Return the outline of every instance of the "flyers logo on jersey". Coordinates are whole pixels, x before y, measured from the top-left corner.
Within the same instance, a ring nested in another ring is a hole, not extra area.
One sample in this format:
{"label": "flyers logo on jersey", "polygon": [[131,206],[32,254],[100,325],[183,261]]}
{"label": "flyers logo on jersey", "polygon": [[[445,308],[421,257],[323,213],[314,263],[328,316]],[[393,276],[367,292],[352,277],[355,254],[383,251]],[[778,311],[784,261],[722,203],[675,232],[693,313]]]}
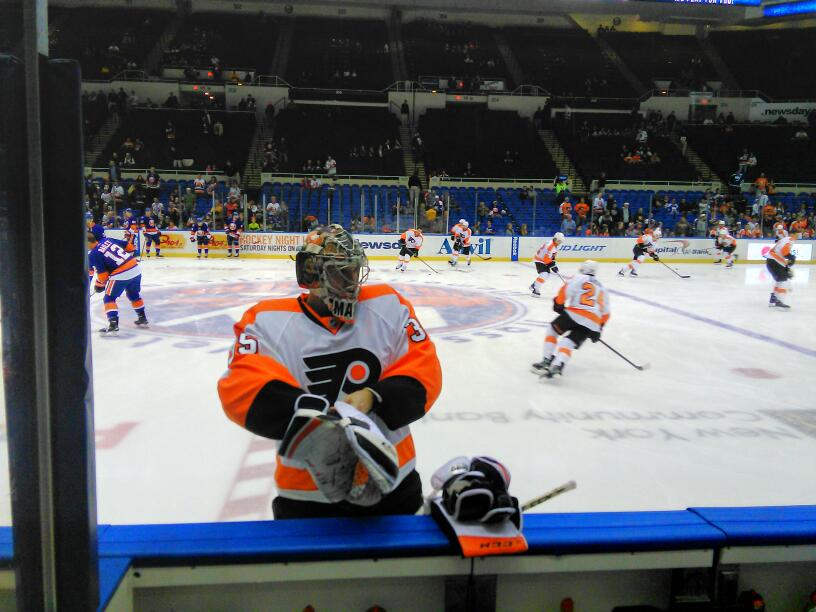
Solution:
{"label": "flyers logo on jersey", "polygon": [[379,380],[382,368],[380,362],[372,352],[362,348],[357,348],[330,354],[322,354],[304,358],[304,363],[308,369],[305,374],[309,381],[308,390],[312,394],[324,396],[333,404],[341,394],[349,394]]}

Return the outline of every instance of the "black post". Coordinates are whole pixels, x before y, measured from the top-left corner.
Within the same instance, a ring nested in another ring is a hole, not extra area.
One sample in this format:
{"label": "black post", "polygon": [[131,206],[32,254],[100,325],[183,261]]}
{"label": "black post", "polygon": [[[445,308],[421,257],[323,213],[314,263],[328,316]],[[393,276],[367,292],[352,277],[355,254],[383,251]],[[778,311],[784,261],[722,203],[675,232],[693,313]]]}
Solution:
{"label": "black post", "polygon": [[2,348],[9,461],[17,605],[20,610],[45,609],[46,595],[43,546],[41,490],[43,485],[39,463],[39,440],[36,404],[40,390],[37,381],[35,353],[30,332],[35,326],[34,291],[30,270],[29,242],[32,225],[28,209],[28,152],[25,85],[25,71],[22,61],[10,56],[0,56],[0,144],[0,240],[4,245],[4,252],[0,262],[0,292],[2,308]]}
{"label": "black post", "polygon": [[49,372],[54,498],[54,533],[56,541],[56,576],[59,608],[67,610],[91,610],[96,608],[99,594],[97,564],[94,440],[91,352],[88,307],[87,251],[83,204],[83,165],[80,68],[75,60],[51,60],[44,66],[42,78],[45,238],[47,245],[60,245],[46,251],[47,310],[49,345]]}

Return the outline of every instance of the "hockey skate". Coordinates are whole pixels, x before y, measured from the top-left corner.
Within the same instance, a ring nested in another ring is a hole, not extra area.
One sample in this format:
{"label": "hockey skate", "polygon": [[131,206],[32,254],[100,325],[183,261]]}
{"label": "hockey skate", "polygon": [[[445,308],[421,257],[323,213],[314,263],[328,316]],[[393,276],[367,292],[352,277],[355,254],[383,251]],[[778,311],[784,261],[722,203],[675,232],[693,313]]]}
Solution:
{"label": "hockey skate", "polygon": [[722,260],[720,259],[718,259],[713,261],[714,264],[721,264]]}
{"label": "hockey skate", "polygon": [[625,275],[624,271],[622,268],[618,273],[619,276],[624,277]]}
{"label": "hockey skate", "polygon": [[156,255],[157,258],[164,258],[164,256],[158,253]]}
{"label": "hockey skate", "polygon": [[449,260],[448,262],[451,267],[456,267],[457,262],[453,260]]}
{"label": "hockey skate", "polygon": [[788,309],[791,307],[778,299],[773,303],[771,305],[777,308]]}
{"label": "hockey skate", "polygon": [[99,329],[99,333],[103,335],[114,335],[118,333],[119,329],[118,323],[118,319],[110,319],[108,327]]}
{"label": "hockey skate", "polygon": [[136,321],[135,320],[135,325],[140,326],[148,326],[149,322],[145,315],[140,315]]}
{"label": "hockey skate", "polygon": [[402,269],[402,265],[400,264],[398,264],[395,268],[396,270],[400,270]]}
{"label": "hockey skate", "polygon": [[733,268],[733,262],[728,262],[725,267],[728,268]]}
{"label": "hockey skate", "polygon": [[541,296],[541,294],[535,286],[535,283],[534,283],[530,285],[530,289],[532,293],[532,295],[539,297]]}
{"label": "hockey skate", "polygon": [[639,275],[634,271],[636,270],[631,270],[629,274],[630,277],[636,277]]}
{"label": "hockey skate", "polygon": [[563,369],[563,364],[558,364],[554,365],[550,365],[544,373],[543,375],[548,378],[553,378],[556,374],[561,376]]}
{"label": "hockey skate", "polygon": [[545,375],[551,363],[552,363],[553,358],[552,356],[543,359],[542,361],[535,363],[531,365],[531,372],[532,372],[541,376]]}

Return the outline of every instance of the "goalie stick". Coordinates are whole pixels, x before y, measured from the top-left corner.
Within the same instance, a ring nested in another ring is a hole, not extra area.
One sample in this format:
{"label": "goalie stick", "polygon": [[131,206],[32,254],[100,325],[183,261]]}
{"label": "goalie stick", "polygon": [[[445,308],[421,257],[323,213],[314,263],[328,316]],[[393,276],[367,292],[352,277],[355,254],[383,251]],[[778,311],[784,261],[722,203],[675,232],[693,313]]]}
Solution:
{"label": "goalie stick", "polygon": [[566,483],[542,495],[525,502],[521,507],[521,511],[526,511],[531,509],[562,494],[577,488],[577,483],[573,480],[571,480]]}

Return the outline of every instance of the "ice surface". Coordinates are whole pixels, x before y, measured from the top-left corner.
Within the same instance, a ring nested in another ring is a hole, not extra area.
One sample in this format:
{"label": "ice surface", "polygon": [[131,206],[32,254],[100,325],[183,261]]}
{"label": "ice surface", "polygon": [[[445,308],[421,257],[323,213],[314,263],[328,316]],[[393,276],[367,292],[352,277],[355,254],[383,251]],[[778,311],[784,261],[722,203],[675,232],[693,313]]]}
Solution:
{"label": "ice surface", "polygon": [[[544,325],[554,317],[550,303],[561,281],[549,280],[540,299],[528,294],[535,273],[529,263],[475,262],[471,269],[450,269],[445,262],[430,262],[441,274],[434,274],[415,259],[405,274],[394,271],[395,261],[373,261],[369,283],[391,282],[410,299],[437,346],[445,375],[442,395],[429,414],[413,427],[419,469],[428,492],[431,472],[455,455],[487,454],[503,460],[512,471],[511,491],[524,501],[573,478],[579,488],[536,509],[548,512],[686,508],[696,505],[816,504],[816,402],[814,398],[816,288],[807,265],[798,266],[790,312],[767,308],[770,282],[761,265],[741,265],[729,270],[713,265],[688,265],[682,270],[693,277],[684,281],[659,264],[643,265],[638,279],[617,277],[618,264],[601,264],[599,277],[611,291],[612,317],[603,339],[636,362],[652,366],[639,373],[601,345],[588,343],[575,353],[562,378],[540,381],[528,368],[540,359]],[[263,298],[297,294],[291,260],[167,260],[143,262],[143,292],[152,328],[140,330],[125,299],[120,300],[122,332],[118,338],[93,337],[99,521],[103,524],[268,519],[273,495],[274,444],[245,432],[223,416],[215,385],[225,368],[232,323],[251,305]],[[0,494],[0,523],[9,524],[7,470]],[[91,299],[94,329],[105,324],[100,297]],[[578,264],[562,264],[561,274],[575,274]]]}

